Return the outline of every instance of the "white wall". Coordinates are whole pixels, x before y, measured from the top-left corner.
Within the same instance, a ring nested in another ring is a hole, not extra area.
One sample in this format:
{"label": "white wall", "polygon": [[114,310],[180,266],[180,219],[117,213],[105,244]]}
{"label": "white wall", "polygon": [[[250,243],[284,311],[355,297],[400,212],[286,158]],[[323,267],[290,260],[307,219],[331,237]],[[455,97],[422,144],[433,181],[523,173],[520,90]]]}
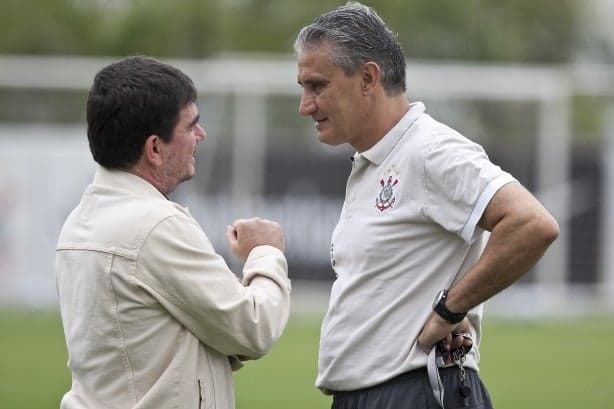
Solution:
{"label": "white wall", "polygon": [[85,130],[81,127],[21,126],[5,126],[0,126],[0,304],[13,304],[31,306],[45,306],[55,303],[55,279],[53,273],[53,265],[55,244],[63,220],[78,200],[84,187],[91,179],[94,167],[87,145]]}

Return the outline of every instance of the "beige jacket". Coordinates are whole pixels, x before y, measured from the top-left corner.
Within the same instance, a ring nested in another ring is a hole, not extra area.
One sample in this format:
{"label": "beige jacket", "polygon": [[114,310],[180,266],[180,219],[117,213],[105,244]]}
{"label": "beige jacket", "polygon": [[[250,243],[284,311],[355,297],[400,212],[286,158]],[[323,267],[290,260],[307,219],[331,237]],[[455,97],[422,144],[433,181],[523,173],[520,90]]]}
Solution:
{"label": "beige jacket", "polygon": [[221,256],[217,255],[204,232],[186,209],[167,199],[148,182],[129,173],[98,168],[93,182],[86,190],[80,203],[69,216],[60,234],[55,265],[59,298],[73,384],[61,402],[61,409],[134,408],[179,409],[202,408],[228,409],[235,407],[231,371],[241,366],[240,359],[255,359],[266,353],[280,336],[288,320],[290,283],[287,277],[287,262],[281,251],[269,246],[259,246],[252,250],[245,264],[241,281],[231,272]]}

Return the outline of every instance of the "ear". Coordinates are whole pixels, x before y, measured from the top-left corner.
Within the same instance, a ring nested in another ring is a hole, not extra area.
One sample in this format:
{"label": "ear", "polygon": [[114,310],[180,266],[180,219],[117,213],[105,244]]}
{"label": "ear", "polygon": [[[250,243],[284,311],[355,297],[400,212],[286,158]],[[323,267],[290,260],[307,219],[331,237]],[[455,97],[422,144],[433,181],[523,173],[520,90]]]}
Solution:
{"label": "ear", "polygon": [[370,61],[363,64],[361,75],[361,82],[362,90],[363,94],[369,94],[373,92],[380,83],[381,74],[381,70],[378,64],[374,62]]}
{"label": "ear", "polygon": [[154,167],[158,167],[163,164],[162,149],[162,139],[156,135],[150,135],[146,140],[143,149],[143,159],[150,165]]}

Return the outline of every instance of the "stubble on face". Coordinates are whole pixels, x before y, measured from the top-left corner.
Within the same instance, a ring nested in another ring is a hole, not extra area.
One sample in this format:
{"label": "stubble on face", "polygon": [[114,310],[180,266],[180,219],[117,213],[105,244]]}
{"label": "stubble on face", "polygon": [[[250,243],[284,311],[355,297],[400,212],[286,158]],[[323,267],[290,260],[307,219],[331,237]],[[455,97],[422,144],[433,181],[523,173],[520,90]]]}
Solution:
{"label": "stubble on face", "polygon": [[194,134],[194,126],[198,126],[198,110],[195,104],[190,104],[180,111],[180,119],[173,131],[170,142],[164,143],[164,166],[159,169],[159,177],[162,185],[164,186],[166,194],[172,192],[179,184],[192,178],[195,173],[195,156],[197,144],[201,139]]}

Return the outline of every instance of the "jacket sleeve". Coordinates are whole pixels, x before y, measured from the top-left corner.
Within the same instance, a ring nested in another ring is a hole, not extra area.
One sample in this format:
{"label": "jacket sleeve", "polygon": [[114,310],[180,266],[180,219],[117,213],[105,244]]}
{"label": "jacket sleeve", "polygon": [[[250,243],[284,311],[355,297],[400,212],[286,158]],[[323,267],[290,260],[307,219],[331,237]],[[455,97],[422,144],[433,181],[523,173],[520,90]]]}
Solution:
{"label": "jacket sleeve", "polygon": [[145,240],[137,260],[135,273],[137,281],[178,321],[199,338],[201,342],[223,354],[230,356],[241,356],[254,359],[267,353],[281,335],[287,323],[290,307],[290,283],[287,273],[287,260],[279,249],[269,246],[258,246],[251,251],[245,263],[242,281],[231,271],[221,256],[216,253],[207,237],[196,221],[187,215],[179,214],[165,219],[154,228]]}

